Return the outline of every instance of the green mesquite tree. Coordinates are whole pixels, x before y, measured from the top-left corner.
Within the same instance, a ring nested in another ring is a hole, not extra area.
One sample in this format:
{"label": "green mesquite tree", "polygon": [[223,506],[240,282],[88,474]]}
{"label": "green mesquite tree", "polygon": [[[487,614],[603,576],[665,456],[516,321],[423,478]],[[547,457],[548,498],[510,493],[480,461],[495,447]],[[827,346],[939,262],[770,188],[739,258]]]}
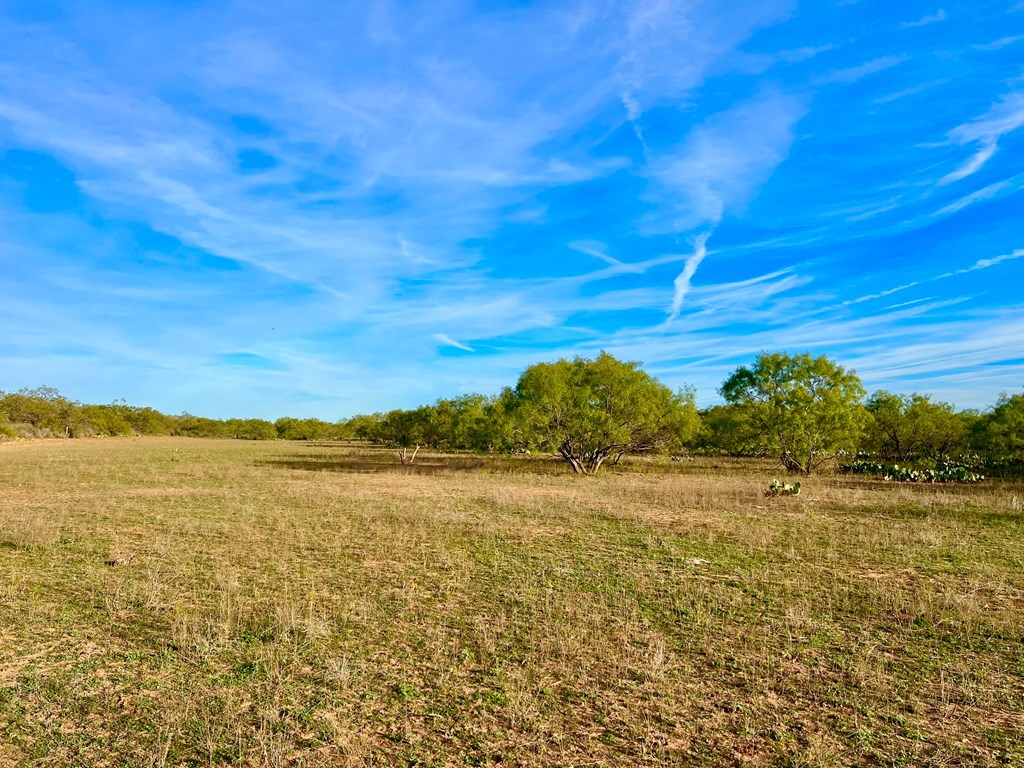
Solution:
{"label": "green mesquite tree", "polygon": [[750,423],[787,469],[807,474],[846,451],[854,451],[867,415],[861,403],[865,392],[858,376],[823,356],[812,358],[808,353],[792,356],[781,353],[761,353],[751,367],[741,366],[724,382],[720,392],[727,401],[744,409],[750,419]]}
{"label": "green mesquite tree", "polygon": [[1000,397],[993,411],[982,418],[980,425],[980,447],[985,453],[994,458],[1024,459],[1024,394],[1009,395],[1004,392]]}
{"label": "green mesquite tree", "polygon": [[596,359],[576,358],[532,365],[523,372],[514,390],[508,388],[502,395],[516,439],[522,445],[555,452],[578,474],[595,474],[608,457],[672,446],[693,436],[700,426],[691,391],[674,392],[643,371],[638,363],[621,361],[603,351]]}
{"label": "green mesquite tree", "polygon": [[951,454],[965,447],[968,437],[967,422],[950,403],[933,402],[929,396],[916,393],[909,395],[896,395],[882,390],[873,394],[867,403],[867,409],[873,418],[868,430],[868,445],[886,458],[906,462],[922,456],[933,458]]}

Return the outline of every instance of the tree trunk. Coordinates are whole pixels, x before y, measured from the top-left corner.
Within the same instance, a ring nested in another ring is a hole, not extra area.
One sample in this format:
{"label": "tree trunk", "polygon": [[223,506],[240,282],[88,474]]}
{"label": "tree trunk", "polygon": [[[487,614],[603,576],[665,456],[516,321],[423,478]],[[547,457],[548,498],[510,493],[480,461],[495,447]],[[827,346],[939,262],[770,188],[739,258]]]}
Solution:
{"label": "tree trunk", "polygon": [[583,463],[576,457],[572,455],[565,457],[568,462],[576,474],[587,474],[587,470]]}
{"label": "tree trunk", "polygon": [[605,451],[596,451],[589,459],[587,468],[588,470],[588,474],[596,474],[599,470],[603,462],[609,453]]}
{"label": "tree trunk", "polygon": [[576,474],[586,474],[586,470],[579,458],[574,453],[572,444],[568,440],[559,447],[558,452],[562,459],[567,462]]}
{"label": "tree trunk", "polygon": [[795,472],[799,472],[803,474],[810,474],[809,467],[808,465],[807,467],[787,451],[782,454],[781,458],[781,462],[788,471]]}
{"label": "tree trunk", "polygon": [[397,455],[402,465],[409,465],[413,464],[416,456],[420,447],[419,444],[417,444],[411,457],[408,456],[408,449],[404,445]]}

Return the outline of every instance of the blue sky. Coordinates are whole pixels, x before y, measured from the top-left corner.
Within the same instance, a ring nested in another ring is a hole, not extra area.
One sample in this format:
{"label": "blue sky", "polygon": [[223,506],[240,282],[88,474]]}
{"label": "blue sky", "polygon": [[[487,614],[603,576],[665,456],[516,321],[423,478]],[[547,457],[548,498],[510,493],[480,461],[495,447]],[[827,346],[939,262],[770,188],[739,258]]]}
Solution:
{"label": "blue sky", "polygon": [[214,2],[0,0],[0,390],[47,384],[86,402],[113,400],[214,416],[341,416],[419,404],[466,392],[496,392],[533,361],[607,351],[645,366],[670,386],[696,385],[700,404],[712,404],[724,376],[762,350],[825,353],[858,371],[868,388],[928,392],[964,407],[984,407],[1024,382],[1024,1],[875,2],[868,0],[657,0],[629,2]]}

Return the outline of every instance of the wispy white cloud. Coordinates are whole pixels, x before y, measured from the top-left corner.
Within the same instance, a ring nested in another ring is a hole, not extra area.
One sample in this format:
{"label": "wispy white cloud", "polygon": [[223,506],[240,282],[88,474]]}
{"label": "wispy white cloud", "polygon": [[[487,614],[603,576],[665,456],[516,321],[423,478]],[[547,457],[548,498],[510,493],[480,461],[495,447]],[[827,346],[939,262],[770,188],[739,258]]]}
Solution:
{"label": "wispy white cloud", "polygon": [[473,348],[463,343],[456,341],[446,334],[440,333],[436,333],[432,337],[443,345],[469,352],[474,352]]}
{"label": "wispy white cloud", "polygon": [[[621,26],[625,33],[616,36],[621,42],[613,46],[619,52],[615,78],[619,98],[636,139],[647,155],[651,151],[644,133],[643,117],[648,109],[668,99],[686,100],[703,82],[713,67],[734,57],[738,46],[759,29],[781,21],[793,12],[792,0],[740,0],[731,7],[736,13],[727,18],[712,6],[701,3],[650,0],[622,5],[627,10]],[[686,57],[678,57],[678,50],[687,50]]]}
{"label": "wispy white cloud", "polygon": [[933,213],[931,217],[940,217],[957,213],[975,204],[997,198],[1007,193],[1015,192],[1021,189],[1024,184],[1024,173],[1016,177],[992,184],[969,194],[941,208]]}
{"label": "wispy white cloud", "polygon": [[[930,337],[928,332],[921,333],[916,342],[904,343],[897,348],[884,349],[880,346],[870,349],[858,366],[860,374],[880,384],[915,377],[927,377],[938,383],[948,376],[958,378],[973,368],[984,365],[1002,350],[1019,359],[1024,349],[1024,316],[1007,314],[1000,317],[996,323],[987,323],[976,319],[958,322],[943,330],[925,327],[924,331],[938,331],[938,337]],[[1019,377],[1024,366],[1018,365],[1013,367]]]}
{"label": "wispy white cloud", "polygon": [[1007,261],[1024,258],[1024,249],[1018,249],[1010,253],[1002,255],[989,259],[983,259],[979,260],[971,267],[967,271],[973,271],[988,268]]}
{"label": "wispy white cloud", "polygon": [[[843,303],[847,306],[875,300],[925,284],[942,280],[989,268],[1003,263],[1024,257],[1024,249],[1018,249],[1009,253],[986,259],[979,259],[973,265],[939,274],[929,278],[913,281],[876,293],[859,297]],[[889,308],[904,306],[916,303],[923,300],[919,299],[895,305]]]}
{"label": "wispy white cloud", "polygon": [[708,228],[695,238],[693,254],[686,257],[683,269],[673,281],[673,297],[668,313],[668,323],[677,318],[696,271],[707,255],[706,243],[714,229],[728,212],[739,213],[785,158],[793,141],[795,125],[807,111],[803,99],[775,92],[769,92],[710,117],[692,129],[679,147],[665,151],[651,161],[651,186],[647,196],[658,203],[658,213],[647,218],[646,226],[650,232],[684,233],[698,226]]}
{"label": "wispy white cloud", "polygon": [[787,155],[794,140],[796,125],[807,111],[806,101],[801,97],[774,92],[768,92],[710,117],[694,128],[675,151],[668,151],[652,162],[650,197],[659,203],[657,214],[648,220],[651,231],[684,232],[703,225],[717,225],[729,210],[741,210]]}
{"label": "wispy white cloud", "polygon": [[887,297],[893,294],[907,290],[920,285],[922,281],[912,281],[901,285],[875,293],[858,297],[844,302],[844,305],[849,306],[854,305]]}
{"label": "wispy white cloud", "polygon": [[1000,139],[1024,126],[1024,91],[1015,91],[1006,95],[985,113],[971,121],[958,126],[948,133],[950,140],[961,145],[974,144],[977,148],[974,155],[955,170],[944,176],[938,184],[943,185],[958,181],[972,175],[982,169],[997,152]]}
{"label": "wispy white cloud", "polygon": [[976,153],[961,166],[940,179],[939,184],[944,185],[957,181],[972,175],[981,169],[995,154],[998,150],[998,144],[996,138],[991,135],[978,141],[980,145]]}
{"label": "wispy white cloud", "polygon": [[1015,131],[1024,126],[1024,91],[1014,91],[1005,95],[986,112],[974,119],[955,128],[949,132],[949,137],[954,141],[963,144],[997,138]]}
{"label": "wispy white cloud", "polygon": [[936,300],[936,296],[927,296],[929,297],[924,297],[886,306],[885,309],[888,310],[897,309],[902,307],[911,306],[925,302],[933,302]]}
{"label": "wispy white cloud", "polygon": [[975,47],[979,50],[988,51],[998,51],[1008,46],[1019,42],[1024,41],[1024,35],[1015,35],[1003,37],[986,44],[980,44]]}
{"label": "wispy white cloud", "polygon": [[839,50],[841,46],[834,43],[820,45],[808,46],[765,52],[756,52],[745,50],[738,50],[717,65],[718,70],[728,73],[740,73],[746,75],[762,75],[776,68],[804,64],[824,54]]}
{"label": "wispy white cloud", "polygon": [[570,248],[577,251],[588,255],[613,266],[622,266],[622,262],[607,254],[606,252],[607,246],[603,243],[595,241],[585,241],[575,241],[568,244]]}
{"label": "wispy white cloud", "polygon": [[794,49],[780,51],[774,55],[779,60],[788,63],[798,63],[807,61],[824,53],[838,49],[838,44],[825,44],[816,46],[806,46]]}
{"label": "wispy white cloud", "polygon": [[833,70],[817,79],[819,84],[836,83],[850,84],[858,82],[864,78],[895,67],[907,61],[909,57],[905,55],[891,55],[876,58],[862,64]]}
{"label": "wispy white cloud", "polygon": [[907,88],[902,89],[888,95],[874,99],[872,103],[877,105],[886,104],[919,94],[949,82],[948,78],[942,78],[923,83],[919,83]]}
{"label": "wispy white cloud", "polygon": [[684,300],[691,287],[692,279],[707,254],[706,244],[711,232],[706,232],[699,235],[695,240],[693,253],[686,261],[683,269],[674,281],[674,292],[672,304],[668,316],[669,323],[678,317]]}
{"label": "wispy white cloud", "polygon": [[901,23],[902,28],[911,28],[924,26],[948,20],[948,15],[946,11],[940,8],[936,13],[922,17],[922,18],[915,21]]}
{"label": "wispy white cloud", "polygon": [[[623,5],[628,9],[622,32],[617,35],[622,41],[622,50],[617,68],[619,88],[632,116],[638,116],[663,99],[686,98],[693,89],[701,85],[709,69],[748,39],[757,30],[783,20],[793,12],[795,4],[789,0],[738,0],[730,9],[733,13],[723,14],[720,9],[707,4],[669,0],[651,0]],[[681,49],[688,51],[685,57],[678,56]]]}
{"label": "wispy white cloud", "polygon": [[844,221],[848,223],[856,223],[871,219],[902,207],[906,204],[906,198],[903,194],[887,198],[880,202],[872,202],[849,209],[845,209],[829,212],[828,215],[835,215],[842,216]]}
{"label": "wispy white cloud", "polygon": [[[838,313],[824,313],[811,309],[813,301],[781,304],[791,317],[780,340],[780,326],[772,326],[737,337],[722,333],[719,329],[690,325],[704,318],[690,315],[680,318],[681,327],[669,336],[631,333],[601,344],[614,354],[629,350],[648,362],[647,369],[672,381],[687,381],[697,386],[701,403],[709,404],[715,401],[714,393],[720,383],[739,362],[744,362],[759,350],[798,349],[827,354],[858,371],[868,388],[911,389],[924,380],[928,391],[959,404],[983,405],[977,399],[979,388],[961,387],[955,383],[964,375],[994,361],[1024,358],[1024,317],[1018,309],[963,316],[955,314],[966,299],[958,297],[854,317]],[[1000,375],[1024,375],[1024,363],[999,367]]]}

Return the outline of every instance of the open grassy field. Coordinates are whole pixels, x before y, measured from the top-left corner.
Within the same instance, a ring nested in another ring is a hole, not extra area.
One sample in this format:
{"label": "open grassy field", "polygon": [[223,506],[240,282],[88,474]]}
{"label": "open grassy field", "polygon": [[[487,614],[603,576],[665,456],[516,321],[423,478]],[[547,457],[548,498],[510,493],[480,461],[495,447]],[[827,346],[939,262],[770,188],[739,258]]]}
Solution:
{"label": "open grassy field", "polygon": [[347,447],[157,438],[0,444],[0,765],[502,766],[683,766],[1024,765],[1024,485],[898,486],[847,477],[811,477],[799,497],[766,499],[761,493],[775,472],[770,465],[706,459],[679,463],[635,463],[581,479],[544,460],[421,457],[422,467],[402,468],[390,453]]}

